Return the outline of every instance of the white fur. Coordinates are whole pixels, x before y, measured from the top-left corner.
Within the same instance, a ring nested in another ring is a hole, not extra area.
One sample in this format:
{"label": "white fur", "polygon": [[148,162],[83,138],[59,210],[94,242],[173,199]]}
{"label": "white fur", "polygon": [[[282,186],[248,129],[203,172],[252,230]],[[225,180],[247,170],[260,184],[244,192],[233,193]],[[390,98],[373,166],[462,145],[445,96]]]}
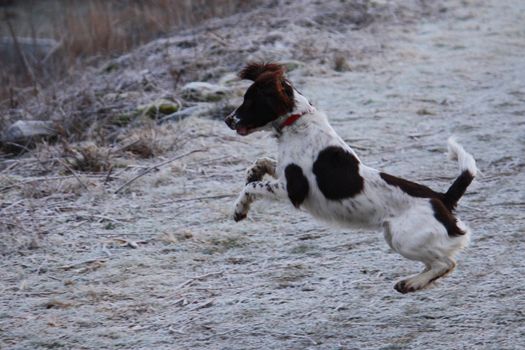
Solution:
{"label": "white fur", "polygon": [[[267,159],[258,161],[247,171],[254,181],[254,173],[258,174],[254,182],[248,183],[240,195],[235,205],[235,217],[238,221],[247,215],[251,203],[259,197],[288,201],[285,173],[285,167],[292,162],[302,168],[309,185],[309,194],[301,206],[316,217],[348,226],[356,226],[384,230],[384,237],[391,248],[406,258],[422,262],[426,269],[421,273],[398,283],[395,288],[403,293],[424,288],[434,280],[452,271],[455,266],[454,255],[468,243],[470,232],[466,226],[458,220],[458,225],[467,234],[453,237],[449,236],[444,226],[436,219],[429,199],[410,196],[398,187],[390,185],[382,179],[378,170],[359,164],[359,174],[364,180],[364,188],[362,192],[351,198],[340,200],[328,200],[318,187],[312,167],[320,151],[329,146],[339,146],[357,157],[354,151],[340,138],[329,124],[325,115],[311,107],[306,98],[295,91],[296,107],[292,114],[306,113],[293,124],[282,129],[274,129],[278,140],[278,159],[276,163]],[[469,154],[453,139],[449,139],[448,143],[451,155],[457,158],[461,170],[467,169],[472,175],[476,174],[476,165],[473,157]],[[270,181],[261,181],[266,172],[277,179]],[[283,116],[278,123],[287,118]]]}
{"label": "white fur", "polygon": [[476,163],[474,159],[470,154],[466,152],[462,146],[457,143],[454,137],[450,137],[448,140],[448,144],[449,158],[452,160],[458,160],[460,171],[467,170],[472,176],[476,176],[477,170]]}

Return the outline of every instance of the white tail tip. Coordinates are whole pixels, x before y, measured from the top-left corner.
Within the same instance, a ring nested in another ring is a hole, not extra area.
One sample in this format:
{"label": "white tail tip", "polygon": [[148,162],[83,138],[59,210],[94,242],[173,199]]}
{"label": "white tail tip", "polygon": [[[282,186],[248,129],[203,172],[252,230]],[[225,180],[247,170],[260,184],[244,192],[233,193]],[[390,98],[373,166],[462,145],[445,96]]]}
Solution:
{"label": "white tail tip", "polygon": [[472,155],[465,151],[463,147],[456,141],[455,137],[451,136],[448,140],[448,155],[451,160],[457,160],[461,172],[467,170],[474,177],[477,173],[477,169],[475,160]]}

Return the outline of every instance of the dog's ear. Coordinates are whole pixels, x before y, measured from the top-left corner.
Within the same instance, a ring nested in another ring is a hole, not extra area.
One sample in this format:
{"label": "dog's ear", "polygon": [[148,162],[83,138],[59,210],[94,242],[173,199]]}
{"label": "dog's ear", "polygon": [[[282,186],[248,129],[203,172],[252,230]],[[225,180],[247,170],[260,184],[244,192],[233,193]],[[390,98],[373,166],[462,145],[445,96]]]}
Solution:
{"label": "dog's ear", "polygon": [[274,73],[275,75],[280,76],[284,75],[284,69],[282,65],[274,63],[262,63],[250,62],[239,74],[240,79],[246,79],[254,81],[262,74],[268,72]]}

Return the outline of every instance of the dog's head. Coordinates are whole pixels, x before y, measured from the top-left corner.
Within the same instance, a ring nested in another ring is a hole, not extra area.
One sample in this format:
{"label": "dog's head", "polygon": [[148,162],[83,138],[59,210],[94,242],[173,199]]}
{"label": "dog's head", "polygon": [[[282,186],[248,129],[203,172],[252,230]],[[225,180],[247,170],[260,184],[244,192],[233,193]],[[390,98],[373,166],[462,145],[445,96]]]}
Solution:
{"label": "dog's head", "polygon": [[247,135],[270,124],[281,116],[291,112],[294,108],[294,90],[291,84],[284,76],[284,70],[281,65],[273,63],[250,63],[240,72],[239,77],[242,79],[248,79],[254,82],[247,90],[245,94],[243,103],[233,112],[225,118],[226,124],[240,135]]}

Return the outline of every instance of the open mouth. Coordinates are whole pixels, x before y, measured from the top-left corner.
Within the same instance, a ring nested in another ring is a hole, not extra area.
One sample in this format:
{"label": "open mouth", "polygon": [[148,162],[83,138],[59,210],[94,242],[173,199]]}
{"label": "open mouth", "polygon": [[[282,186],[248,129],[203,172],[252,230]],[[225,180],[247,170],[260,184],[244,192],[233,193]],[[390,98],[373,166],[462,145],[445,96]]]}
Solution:
{"label": "open mouth", "polygon": [[253,132],[255,130],[247,127],[238,127],[236,130],[237,133],[242,136],[245,136]]}

